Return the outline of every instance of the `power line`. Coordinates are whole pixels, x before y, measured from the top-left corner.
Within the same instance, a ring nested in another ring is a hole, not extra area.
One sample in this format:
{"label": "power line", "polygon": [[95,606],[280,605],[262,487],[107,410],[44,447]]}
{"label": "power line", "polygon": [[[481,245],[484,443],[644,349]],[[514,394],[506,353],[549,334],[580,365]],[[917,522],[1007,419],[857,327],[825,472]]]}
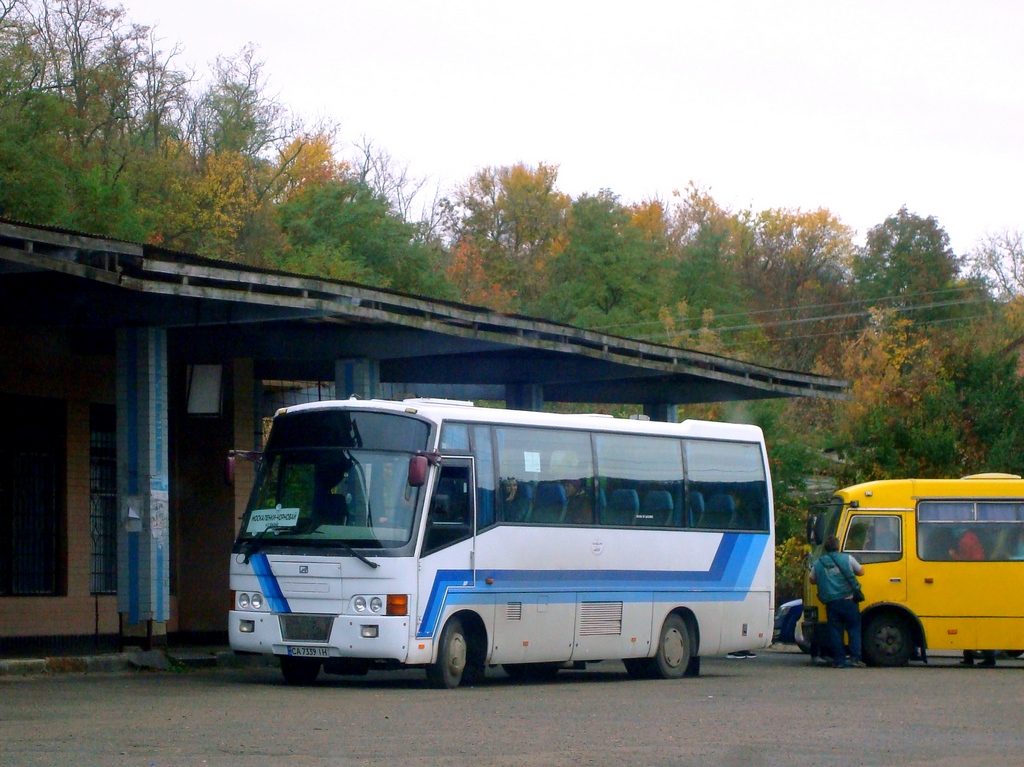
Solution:
{"label": "power line", "polygon": [[[717,314],[715,318],[719,320],[735,317],[752,317],[762,315],[837,307],[878,304],[879,302],[912,299],[929,296],[936,296],[950,293],[977,292],[977,288],[972,286],[964,286],[955,288],[899,294],[874,298],[851,299],[846,301],[791,307],[783,307],[746,312],[734,312],[726,314]],[[613,331],[658,324],[658,320],[653,319],[634,323],[603,326],[595,326],[588,329],[598,331]],[[739,328],[762,327],[773,323],[758,323],[754,325],[734,326]],[[918,305],[910,308],[923,308],[946,305],[942,303]],[[820,319],[828,319],[832,317],[841,317],[845,315],[823,315]],[[990,297],[984,296],[977,299],[979,301],[989,301]],[[731,328],[716,327],[711,329],[718,331]],[[811,322],[819,318],[806,318]]]}
{"label": "power line", "polygon": [[[787,320],[731,326],[707,328],[714,333],[720,333],[788,326],[849,319],[867,318],[871,316],[871,311],[862,311]],[[953,306],[972,305],[988,303],[989,299],[980,297],[972,299],[955,300],[907,306],[889,307],[897,313],[905,313]],[[653,340],[661,336],[668,337],[668,333],[663,331],[636,337],[642,340]],[[919,324],[928,324],[924,322]]]}
{"label": "power line", "polygon": [[[750,347],[760,344],[777,344],[801,340],[839,336],[857,335],[863,332],[866,328],[860,327],[819,333],[790,336],[774,339],[766,339],[762,341],[739,339],[722,343],[722,348]],[[915,323],[915,327],[919,327],[961,322],[966,322],[989,317],[989,314],[978,314],[965,317],[946,318],[919,322]]]}

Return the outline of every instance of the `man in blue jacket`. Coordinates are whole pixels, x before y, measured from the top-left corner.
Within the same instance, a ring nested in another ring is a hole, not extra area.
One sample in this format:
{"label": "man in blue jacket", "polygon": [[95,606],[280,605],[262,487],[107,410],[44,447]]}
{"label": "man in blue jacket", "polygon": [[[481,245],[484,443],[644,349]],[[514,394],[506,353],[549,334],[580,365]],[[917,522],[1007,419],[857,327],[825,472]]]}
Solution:
{"label": "man in blue jacket", "polygon": [[[810,575],[810,582],[816,585],[819,599],[825,605],[827,622],[832,646],[833,664],[836,668],[863,667],[861,644],[861,618],[859,605],[854,599],[854,588],[860,586],[855,577],[863,574],[863,569],[859,562],[849,554],[839,553],[839,542],[837,536],[829,536],[824,543],[825,553],[815,562]],[[849,635],[850,663],[847,662],[843,638],[844,630]]]}

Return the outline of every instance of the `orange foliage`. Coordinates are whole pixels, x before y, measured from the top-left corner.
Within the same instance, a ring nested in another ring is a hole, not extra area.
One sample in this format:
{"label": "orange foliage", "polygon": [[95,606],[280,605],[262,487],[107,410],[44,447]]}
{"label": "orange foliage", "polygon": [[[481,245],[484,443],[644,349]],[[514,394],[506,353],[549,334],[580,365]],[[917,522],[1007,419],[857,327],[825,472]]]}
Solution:
{"label": "orange foliage", "polygon": [[499,282],[489,278],[478,248],[470,242],[460,241],[452,249],[450,263],[446,270],[446,274],[451,283],[456,286],[461,299],[467,303],[487,307],[499,312],[511,312],[516,296],[514,289],[504,287]]}

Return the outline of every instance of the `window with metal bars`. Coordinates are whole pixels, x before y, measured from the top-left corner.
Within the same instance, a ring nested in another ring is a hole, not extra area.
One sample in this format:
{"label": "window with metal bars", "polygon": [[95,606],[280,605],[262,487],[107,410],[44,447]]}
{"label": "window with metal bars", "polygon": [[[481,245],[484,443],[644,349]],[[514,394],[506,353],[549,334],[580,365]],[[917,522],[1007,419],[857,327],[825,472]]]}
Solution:
{"label": "window with metal bars", "polygon": [[117,483],[116,424],[115,407],[111,405],[93,404],[90,408],[90,520],[91,554],[90,594],[112,594],[117,592]]}

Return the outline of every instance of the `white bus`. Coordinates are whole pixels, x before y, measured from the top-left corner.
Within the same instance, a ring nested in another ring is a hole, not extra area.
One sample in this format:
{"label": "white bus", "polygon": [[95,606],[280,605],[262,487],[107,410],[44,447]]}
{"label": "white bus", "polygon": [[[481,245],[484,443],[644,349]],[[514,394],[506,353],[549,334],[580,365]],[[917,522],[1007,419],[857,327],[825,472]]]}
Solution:
{"label": "white bus", "polygon": [[230,578],[234,607],[229,616],[230,644],[235,651],[277,655],[287,683],[310,684],[321,673],[364,674],[371,669],[423,667],[433,685],[450,688],[482,679],[487,666],[500,664],[510,676],[539,678],[591,662],[621,658],[631,676],[672,678],[699,674],[700,656],[766,647],[771,641],[774,604],[774,545],[772,491],[762,432],[758,427],[695,421],[674,424],[592,415],[565,415],[474,407],[471,402],[352,400],[288,407],[277,412],[231,559]]}

